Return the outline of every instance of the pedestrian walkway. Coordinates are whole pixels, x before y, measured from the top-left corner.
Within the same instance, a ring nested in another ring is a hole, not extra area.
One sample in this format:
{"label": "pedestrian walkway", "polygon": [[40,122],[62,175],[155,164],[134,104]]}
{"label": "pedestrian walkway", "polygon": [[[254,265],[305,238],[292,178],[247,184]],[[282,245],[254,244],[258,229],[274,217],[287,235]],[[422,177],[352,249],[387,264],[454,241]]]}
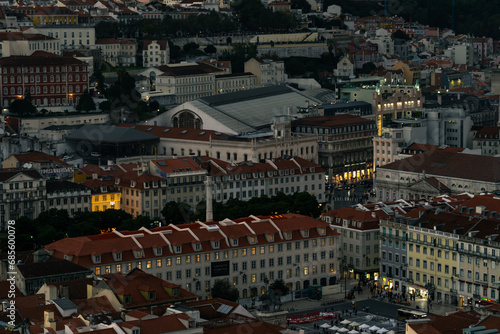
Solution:
{"label": "pedestrian walkway", "polygon": [[[345,292],[329,295],[324,295],[321,301],[304,299],[286,302],[282,304],[282,309],[295,312],[300,311],[305,311],[322,307],[330,309],[339,310],[339,307],[335,307],[338,303],[330,303],[330,302],[342,300],[345,298]],[[429,311],[434,314],[445,315],[456,311],[463,310],[463,307],[457,307],[452,305],[440,304],[436,302],[432,302]],[[414,301],[411,301],[409,306],[401,305],[401,308],[417,309],[423,312],[427,312],[427,300],[424,298],[418,298]],[[361,295],[356,292],[354,300],[359,301],[371,299],[372,297],[368,287],[364,287]],[[352,287],[357,285],[357,280],[350,280],[347,284],[347,289],[349,292]],[[390,302],[383,300],[382,302],[390,303]],[[345,302],[352,302],[349,300],[345,300]]]}

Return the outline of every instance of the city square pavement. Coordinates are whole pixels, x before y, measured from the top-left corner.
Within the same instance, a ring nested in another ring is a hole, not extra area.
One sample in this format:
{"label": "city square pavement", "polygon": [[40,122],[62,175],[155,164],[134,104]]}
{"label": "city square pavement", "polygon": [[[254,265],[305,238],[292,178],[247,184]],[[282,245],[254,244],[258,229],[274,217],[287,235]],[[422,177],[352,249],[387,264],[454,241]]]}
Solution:
{"label": "city square pavement", "polygon": [[[406,306],[383,301],[377,298],[372,298],[371,294],[368,287],[364,287],[362,294],[355,293],[355,299],[358,312],[351,315],[346,315],[348,309],[352,309],[352,300],[347,300],[335,303],[330,302],[344,299],[344,292],[332,295],[323,296],[323,299],[319,301],[313,300],[298,300],[283,303],[282,309],[290,311],[288,316],[303,314],[318,311],[326,311],[338,313],[344,319],[361,324],[366,324],[370,326],[376,325],[377,327],[384,328],[388,330],[400,331],[404,330],[404,322],[398,323],[396,319],[397,309],[404,308],[416,309],[423,312],[427,312],[427,301],[424,299],[419,299],[412,301],[410,306]],[[302,324],[290,324],[289,327],[297,330],[304,329],[306,333],[321,333],[326,332],[321,328],[315,328],[314,324],[319,326],[325,323],[332,324],[331,319],[314,323]],[[431,305],[430,313],[443,315],[461,309],[450,305],[443,305],[433,302]],[[356,285],[358,281],[350,280],[348,288]],[[344,316],[342,316],[342,310],[344,310]],[[338,327],[346,327],[339,324]],[[334,318],[333,324],[336,323]]]}

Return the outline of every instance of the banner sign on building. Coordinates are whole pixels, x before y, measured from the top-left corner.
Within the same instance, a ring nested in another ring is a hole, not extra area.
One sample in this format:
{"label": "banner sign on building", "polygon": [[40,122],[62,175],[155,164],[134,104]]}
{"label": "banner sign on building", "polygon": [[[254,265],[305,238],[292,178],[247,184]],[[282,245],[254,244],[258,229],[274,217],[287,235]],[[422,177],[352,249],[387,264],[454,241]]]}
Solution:
{"label": "banner sign on building", "polygon": [[228,276],[230,272],[229,270],[230,262],[231,261],[223,261],[221,262],[212,262],[211,265],[211,277]]}

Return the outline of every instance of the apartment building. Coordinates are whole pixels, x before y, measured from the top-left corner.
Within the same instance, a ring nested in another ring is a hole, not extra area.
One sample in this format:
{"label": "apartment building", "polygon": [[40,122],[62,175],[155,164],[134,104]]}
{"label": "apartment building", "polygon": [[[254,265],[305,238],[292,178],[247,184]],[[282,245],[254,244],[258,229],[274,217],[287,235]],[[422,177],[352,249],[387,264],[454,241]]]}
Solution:
{"label": "apartment building", "polygon": [[168,187],[165,202],[162,207],[168,202],[173,201],[181,203],[189,204],[194,211],[199,202],[205,200],[205,188],[204,181],[208,171],[202,167],[194,158],[188,157],[184,158],[172,159],[152,160],[148,162],[148,169],[150,174],[156,176],[160,177],[165,180]]}
{"label": "apartment building", "polygon": [[15,220],[22,216],[25,216],[32,219],[36,218],[41,212],[46,210],[47,206],[46,199],[46,181],[39,172],[33,169],[26,169],[24,170],[18,170],[0,171],[0,230],[6,230],[6,223],[10,220]]}
{"label": "apartment building", "polygon": [[155,86],[157,91],[161,91],[168,94],[172,94],[176,95],[176,102],[179,104],[215,94],[215,76],[222,73],[223,71],[210,65],[203,63],[183,63],[181,64],[171,64],[158,67],[158,69],[161,73],[156,76],[156,81]]}
{"label": "apartment building", "polygon": [[169,281],[175,281],[179,286],[200,295],[204,299],[209,299],[211,287],[217,279],[226,279],[239,289],[241,298],[255,297],[265,293],[267,284],[277,279],[283,279],[291,291],[305,289],[312,285],[333,285],[338,281],[339,275],[338,256],[339,234],[333,231],[327,222],[296,214],[258,217],[253,216],[232,220],[228,218],[220,222],[198,222],[180,225],[171,225],[152,229],[142,228],[138,231],[124,232],[115,231],[100,235],[62,239],[46,246],[47,250],[56,258],[64,258],[93,270],[96,275],[128,272],[136,268]]}
{"label": "apartment building", "polygon": [[95,28],[81,25],[40,25],[30,28],[22,33],[41,34],[53,38],[59,41],[59,46],[64,49],[70,49],[81,48],[94,49],[96,41],[95,34]]}
{"label": "apartment building", "polygon": [[252,73],[247,73],[233,74],[229,74],[217,75],[215,78],[215,94],[221,94],[256,88],[256,76]]}
{"label": "apartment building", "polygon": [[89,72],[88,65],[84,62],[72,57],[62,57],[45,52],[38,51],[30,56],[13,56],[0,59],[0,99],[2,107],[7,107],[17,99],[24,98],[28,93],[30,96],[34,105],[39,107],[46,106],[56,106],[76,104],[83,93],[89,86]]}
{"label": "apartment building", "polygon": [[372,139],[376,132],[375,122],[368,119],[348,114],[333,116],[307,117],[293,121],[292,126],[294,133],[309,134],[313,134],[317,135],[318,141],[318,159],[320,164],[326,172],[326,177],[325,181],[329,183],[351,182],[366,178],[370,178],[373,172],[373,150]]}
{"label": "apartment building", "polygon": [[377,281],[381,284],[380,275],[384,274],[379,271],[380,267],[379,224],[379,220],[385,218],[394,217],[400,206],[398,203],[391,208],[387,205],[383,207],[357,204],[357,207],[348,207],[329,211],[321,215],[321,219],[329,223],[333,230],[341,234],[341,243],[339,246],[339,257],[343,264],[346,276],[361,281]]}
{"label": "apartment building", "polygon": [[66,210],[71,218],[76,212],[91,212],[91,189],[84,185],[62,180],[47,180],[46,185],[47,204],[50,209]]}
{"label": "apartment building", "polygon": [[244,72],[248,72],[253,73],[256,77],[256,87],[268,86],[275,85],[284,84],[286,79],[283,61],[274,61],[270,59],[257,59],[253,58],[245,62],[244,67]]}
{"label": "apartment building", "polygon": [[281,192],[288,195],[304,191],[316,197],[319,203],[325,202],[325,196],[324,181],[325,177],[324,170],[317,164],[307,160],[297,157],[293,157],[269,159],[264,162],[259,163],[249,162],[231,163],[211,158],[201,157],[195,158],[202,165],[210,164],[210,174],[214,180],[213,193],[213,199],[224,203],[233,198],[237,198],[245,201],[254,197],[258,197],[266,195],[271,197]]}
{"label": "apartment building", "polygon": [[0,32],[0,37],[1,53],[2,57],[19,56],[28,56],[39,50],[44,50],[44,51],[56,54],[60,54],[61,46],[60,42],[58,39],[39,33],[15,32]]}
{"label": "apartment building", "polygon": [[96,41],[96,47],[101,50],[102,54],[102,60],[107,62],[113,66],[135,66],[136,62],[137,44],[129,39],[123,38],[108,38],[104,39],[100,39]]}
{"label": "apartment building", "polygon": [[81,184],[86,187],[90,190],[91,196],[91,211],[94,212],[104,211],[109,209],[121,210],[121,193],[120,188],[116,186],[111,178],[105,179],[95,179],[87,180]]}
{"label": "apartment building", "polygon": [[377,130],[378,128],[377,134],[380,136],[383,127],[388,127],[394,120],[409,117],[412,111],[422,108],[424,100],[419,86],[378,86],[373,94],[373,110],[376,118]]}
{"label": "apartment building", "polygon": [[471,131],[472,133],[472,149],[477,149],[481,151],[481,155],[490,156],[497,156],[500,152],[500,147],[499,149],[500,141],[499,137],[500,133],[500,127],[496,126],[485,126],[481,127],[472,127]]}
{"label": "apartment building", "polygon": [[142,48],[143,62],[144,67],[156,67],[164,65],[170,63],[170,49],[167,40],[144,40]]}

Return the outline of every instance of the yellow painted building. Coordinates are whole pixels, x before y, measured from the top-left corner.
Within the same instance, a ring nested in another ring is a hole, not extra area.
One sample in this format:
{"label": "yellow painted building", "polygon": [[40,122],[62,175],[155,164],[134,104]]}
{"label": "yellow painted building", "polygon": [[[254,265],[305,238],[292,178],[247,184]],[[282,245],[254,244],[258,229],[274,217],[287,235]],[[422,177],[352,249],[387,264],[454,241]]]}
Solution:
{"label": "yellow painted building", "polygon": [[115,209],[117,210],[121,209],[121,192],[117,186],[111,181],[97,179],[93,179],[82,183],[87,186],[91,189],[92,199],[92,212],[104,211],[108,209]]}
{"label": "yellow painted building", "polygon": [[442,301],[449,304],[456,295],[456,279],[459,265],[458,260],[458,253],[455,251],[458,240],[458,236],[454,234],[432,229],[428,229],[415,226],[408,226],[409,235],[408,260],[409,279],[413,280],[414,285],[410,290],[425,297],[429,294],[434,301]]}
{"label": "yellow painted building", "polygon": [[30,13],[26,15],[31,18],[34,26],[56,24],[63,24],[74,25],[78,24],[78,14],[64,7],[39,7],[35,13]]}

